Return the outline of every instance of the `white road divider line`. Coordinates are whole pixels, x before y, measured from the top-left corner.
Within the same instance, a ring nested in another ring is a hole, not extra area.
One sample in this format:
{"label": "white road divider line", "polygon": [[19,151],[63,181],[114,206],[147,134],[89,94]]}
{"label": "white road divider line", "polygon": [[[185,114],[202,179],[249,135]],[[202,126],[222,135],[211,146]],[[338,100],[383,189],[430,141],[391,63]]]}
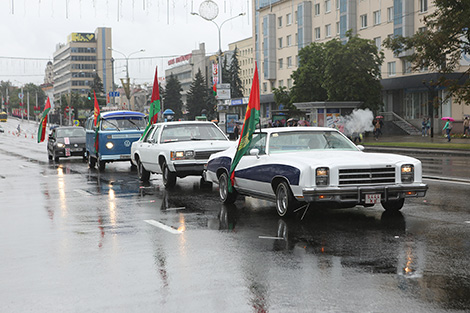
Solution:
{"label": "white road divider line", "polygon": [[82,195],[89,196],[91,195],[89,192],[81,189],[75,189],[74,191]]}
{"label": "white road divider line", "polygon": [[180,234],[183,232],[172,227],[159,222],[154,220],[143,220],[147,223],[154,226],[171,233],[174,234]]}

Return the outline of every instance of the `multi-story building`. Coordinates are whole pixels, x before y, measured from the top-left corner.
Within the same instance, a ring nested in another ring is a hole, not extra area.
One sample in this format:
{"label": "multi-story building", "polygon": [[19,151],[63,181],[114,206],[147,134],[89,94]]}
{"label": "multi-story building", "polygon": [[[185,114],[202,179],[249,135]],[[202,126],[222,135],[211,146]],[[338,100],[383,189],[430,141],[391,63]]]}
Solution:
{"label": "multi-story building", "polygon": [[[262,115],[274,107],[273,89],[281,86],[292,87],[291,73],[299,67],[298,51],[313,42],[323,42],[333,39],[347,40],[345,33],[349,30],[363,38],[372,40],[384,54],[385,58],[381,68],[383,92],[383,111],[392,112],[416,124],[425,116],[431,115],[428,103],[431,94],[436,94],[442,102],[438,112],[434,112],[434,116],[452,116],[457,120],[462,118],[464,114],[470,114],[470,107],[453,102],[445,89],[435,89],[431,82],[437,79],[439,73],[432,73],[424,68],[420,71],[411,71],[411,64],[404,58],[409,52],[396,55],[390,50],[383,48],[382,43],[386,37],[397,35],[409,36],[424,29],[423,18],[435,10],[433,0],[314,0],[310,1],[294,0],[253,0],[253,44],[259,71]],[[462,62],[459,75],[468,68],[468,63]]]}
{"label": "multi-story building", "polygon": [[102,27],[96,29],[94,33],[73,33],[69,35],[66,44],[58,44],[53,55],[54,97],[55,101],[59,101],[61,95],[66,94],[77,93],[81,95],[87,95],[95,75],[99,75],[102,81],[105,95],[112,90],[112,80],[111,49],[107,48],[112,46],[111,29]]}

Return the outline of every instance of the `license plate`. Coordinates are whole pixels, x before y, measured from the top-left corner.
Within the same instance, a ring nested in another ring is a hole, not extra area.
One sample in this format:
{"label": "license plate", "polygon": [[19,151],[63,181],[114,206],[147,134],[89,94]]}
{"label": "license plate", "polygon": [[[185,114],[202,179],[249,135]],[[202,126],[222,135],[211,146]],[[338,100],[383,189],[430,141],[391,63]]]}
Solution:
{"label": "license plate", "polygon": [[70,156],[71,154],[70,148],[66,148],[65,150],[65,154],[66,156]]}
{"label": "license plate", "polygon": [[381,199],[381,194],[366,194],[365,201],[366,204],[375,204],[380,203]]}

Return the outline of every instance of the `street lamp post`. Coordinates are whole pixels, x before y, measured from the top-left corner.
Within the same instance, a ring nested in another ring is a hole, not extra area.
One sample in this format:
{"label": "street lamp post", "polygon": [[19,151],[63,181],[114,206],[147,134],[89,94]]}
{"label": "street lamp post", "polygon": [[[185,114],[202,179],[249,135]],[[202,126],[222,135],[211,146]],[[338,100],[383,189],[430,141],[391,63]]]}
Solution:
{"label": "street lamp post", "polygon": [[[118,53],[122,55],[123,55],[126,61],[126,77],[127,91],[125,87],[126,95],[128,102],[129,109],[131,108],[130,105],[130,89],[129,91],[130,86],[128,64],[129,58],[133,55],[137,53],[143,52],[146,50],[142,49],[131,53],[127,56],[125,54],[110,47],[107,49]],[[114,90],[114,64],[113,66],[113,92]],[[111,62],[114,63],[114,59],[112,57]],[[113,102],[114,104],[114,99]]]}
{"label": "street lamp post", "polygon": [[218,44],[219,48],[218,53],[218,84],[222,83],[221,62],[222,53],[221,46],[221,29],[223,25],[227,22],[240,16],[243,16],[247,13],[241,13],[237,15],[227,19],[220,24],[220,25],[216,23],[213,19],[214,18],[208,18],[200,14],[195,12],[191,12],[192,15],[196,15],[201,17],[215,24],[218,30]]}

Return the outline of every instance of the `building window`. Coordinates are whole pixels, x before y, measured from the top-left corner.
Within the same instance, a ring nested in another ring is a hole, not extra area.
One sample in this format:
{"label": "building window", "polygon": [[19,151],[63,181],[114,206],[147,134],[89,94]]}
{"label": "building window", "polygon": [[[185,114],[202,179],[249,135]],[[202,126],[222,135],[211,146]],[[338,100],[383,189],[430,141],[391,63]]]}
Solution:
{"label": "building window", "polygon": [[419,29],[418,27],[418,32],[421,33],[425,32],[427,29],[427,27],[420,27]]}
{"label": "building window", "polygon": [[389,7],[388,9],[387,7],[387,22],[392,22],[393,20],[393,7]]}
{"label": "building window", "polygon": [[314,31],[315,35],[315,39],[318,40],[320,39],[321,35],[320,27],[317,27],[317,29],[316,27]]}
{"label": "building window", "polygon": [[315,11],[315,15],[320,15],[320,4],[318,3],[314,5],[316,6],[314,7]]}
{"label": "building window", "polygon": [[283,68],[283,59],[281,58],[279,59],[278,60],[278,68],[281,69]]}
{"label": "building window", "polygon": [[403,74],[407,74],[412,72],[412,65],[410,61],[404,60],[403,61]]}
{"label": "building window", "polygon": [[280,37],[282,38],[278,38],[278,47],[280,50],[283,46],[283,40],[282,39],[284,38]]}
{"label": "building window", "polygon": [[329,24],[325,26],[325,37],[331,37],[331,24]]}
{"label": "building window", "polygon": [[292,14],[290,13],[289,12],[286,16],[286,25],[291,25],[292,23]]}
{"label": "building window", "polygon": [[374,25],[377,25],[381,23],[381,12],[380,10],[378,11],[374,11],[373,14],[374,21]]}
{"label": "building window", "polygon": [[296,33],[295,36],[295,45],[298,45],[298,33]]}
{"label": "building window", "polygon": [[292,46],[292,37],[293,36],[289,35],[287,36],[286,37],[286,42],[287,46]]}
{"label": "building window", "polygon": [[279,80],[278,82],[278,86],[279,88],[284,86],[284,81],[283,80]]}
{"label": "building window", "polygon": [[292,79],[290,78],[288,79],[287,80],[287,86],[289,89],[292,88]]}
{"label": "building window", "polygon": [[367,26],[367,14],[363,14],[365,15],[361,15],[360,18],[361,28],[366,28]]}
{"label": "building window", "polygon": [[287,57],[287,66],[288,68],[292,67],[292,57]]}
{"label": "building window", "polygon": [[339,10],[340,8],[340,1],[342,0],[336,0],[336,10]]}
{"label": "building window", "polygon": [[387,65],[388,76],[395,76],[396,74],[396,62],[394,61],[392,62],[388,62]]}
{"label": "building window", "polygon": [[340,22],[336,22],[336,34],[339,35],[340,33]]}
{"label": "building window", "polygon": [[280,17],[278,17],[278,26],[279,28],[282,27],[282,16]]}
{"label": "building window", "polygon": [[331,12],[331,0],[326,0],[325,3],[325,13],[327,13]]}
{"label": "building window", "polygon": [[374,42],[376,46],[379,51],[381,50],[381,37],[376,37],[375,39],[374,37]]}
{"label": "building window", "polygon": [[267,92],[267,83],[265,82],[263,82],[263,92]]}
{"label": "building window", "polygon": [[428,1],[426,0],[419,0],[420,11],[421,13],[426,12],[427,12],[428,8]]}

